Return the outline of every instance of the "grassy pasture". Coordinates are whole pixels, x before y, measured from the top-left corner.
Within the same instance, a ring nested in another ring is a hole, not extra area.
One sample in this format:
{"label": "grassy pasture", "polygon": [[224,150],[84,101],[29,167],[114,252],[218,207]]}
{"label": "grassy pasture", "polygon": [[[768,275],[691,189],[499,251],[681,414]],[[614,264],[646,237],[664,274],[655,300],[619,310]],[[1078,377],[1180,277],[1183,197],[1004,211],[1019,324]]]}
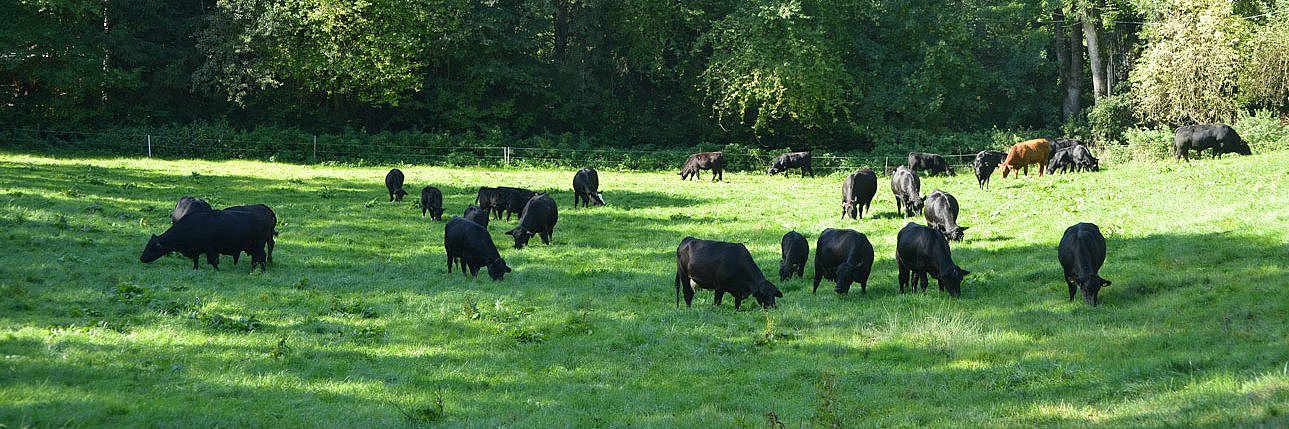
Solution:
{"label": "grassy pasture", "polygon": [[[500,282],[446,273],[441,223],[424,220],[413,203],[385,203],[384,167],[303,166],[252,162],[161,161],[132,159],[60,159],[11,153],[0,159],[0,427],[768,427],[777,419],[789,427],[1288,426],[1289,418],[1289,162],[1284,152],[1202,161],[1113,164],[1101,172],[1002,180],[981,192],[970,176],[923,178],[923,192],[939,187],[956,195],[963,208],[959,223],[971,227],[964,242],[952,244],[956,263],[971,271],[959,300],[939,292],[899,295],[893,259],[895,232],[903,225],[884,177],[871,213],[859,221],[838,221],[841,174],[804,179],[729,172],[724,183],[680,182],[674,173],[599,172],[608,207],[572,209],[571,171],[450,169],[402,165],[413,200],[425,183],[443,189],[449,215],[459,215],[479,186],[511,185],[552,191],[561,208],[553,245],[514,250],[505,234],[516,222],[494,221],[490,230],[513,272]],[[173,255],[145,265],[137,261],[147,237],[169,227],[169,210],[182,194],[203,197],[217,207],[265,202],[281,219],[275,263],[262,275],[223,258],[220,272]],[[684,235],[746,243],[763,270],[786,293],[774,311],[711,306],[712,293],[700,292],[692,309],[674,308],[674,249]],[[780,236],[793,228],[813,242],[825,227],[853,228],[868,235],[878,254],[867,294],[836,295],[826,282],[812,295],[813,255],[804,280],[777,281]],[[1067,300],[1055,249],[1064,228],[1078,221],[1096,222],[1107,236],[1110,257],[1101,275],[1113,281],[1098,309]]]}

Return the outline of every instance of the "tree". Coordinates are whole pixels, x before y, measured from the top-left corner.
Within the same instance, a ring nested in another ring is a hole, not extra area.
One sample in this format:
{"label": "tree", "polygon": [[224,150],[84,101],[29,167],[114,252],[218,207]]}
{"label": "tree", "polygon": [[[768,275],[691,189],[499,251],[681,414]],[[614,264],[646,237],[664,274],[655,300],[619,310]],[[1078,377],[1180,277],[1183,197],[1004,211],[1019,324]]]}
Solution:
{"label": "tree", "polygon": [[1242,67],[1239,43],[1245,31],[1242,20],[1233,15],[1230,3],[1225,0],[1175,1],[1168,7],[1162,7],[1143,29],[1147,46],[1128,77],[1133,85],[1133,95],[1140,112],[1145,119],[1173,125],[1232,121],[1240,108],[1236,100],[1236,76]]}
{"label": "tree", "polygon": [[1245,45],[1244,58],[1244,66],[1238,80],[1241,99],[1251,105],[1278,110],[1283,114],[1289,113],[1289,3],[1282,8],[1265,14],[1268,22],[1256,28]]}

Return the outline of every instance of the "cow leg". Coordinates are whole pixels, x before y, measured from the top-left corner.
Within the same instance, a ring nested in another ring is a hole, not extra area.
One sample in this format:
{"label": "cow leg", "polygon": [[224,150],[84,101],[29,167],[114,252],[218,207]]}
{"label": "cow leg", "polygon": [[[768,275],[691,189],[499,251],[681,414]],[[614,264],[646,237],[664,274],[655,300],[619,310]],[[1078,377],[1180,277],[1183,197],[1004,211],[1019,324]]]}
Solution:
{"label": "cow leg", "polygon": [[452,255],[448,253],[447,258],[447,267],[448,273],[451,273],[453,268],[454,263],[454,259]]}
{"label": "cow leg", "polygon": [[735,303],[735,307],[736,311],[741,309],[741,303],[743,300],[743,298],[741,298],[736,295],[735,297],[734,295]]}
{"label": "cow leg", "polygon": [[551,240],[551,236],[553,231],[547,231],[539,234],[542,241],[544,245],[549,245]]}
{"label": "cow leg", "polygon": [[823,271],[817,263],[816,264],[815,275],[813,283],[813,287],[812,292],[813,293],[817,292],[817,289],[821,281],[822,275],[823,275]]}
{"label": "cow leg", "polygon": [[720,306],[722,302],[723,298],[723,296],[725,292],[720,290],[715,291],[714,301],[714,305],[716,306]]}
{"label": "cow leg", "polygon": [[270,235],[266,243],[267,247],[267,262],[271,264],[273,260],[272,258],[273,252],[275,245],[275,241],[271,234]]}
{"label": "cow leg", "polygon": [[214,269],[218,270],[219,256],[219,252],[212,250],[206,252],[207,261]]}
{"label": "cow leg", "polygon": [[804,272],[805,264],[803,263],[799,265],[798,264],[797,273],[797,277],[800,278],[804,278]]}
{"label": "cow leg", "polygon": [[477,274],[481,267],[480,265],[472,264],[470,264],[470,276],[473,277],[477,277]]}
{"label": "cow leg", "polygon": [[191,258],[193,262],[193,267],[194,271],[199,269],[199,264],[200,254],[196,255],[195,255]]}
{"label": "cow leg", "polygon": [[253,248],[255,252],[251,254],[251,272],[253,272],[257,264],[260,266],[261,272],[266,272],[267,267],[266,260],[266,255],[264,251],[263,245],[258,245]]}
{"label": "cow leg", "polygon": [[[905,293],[905,286],[909,283],[910,277],[910,272],[903,264],[899,264],[899,287],[900,293]],[[916,285],[913,285],[912,291],[916,291]]]}

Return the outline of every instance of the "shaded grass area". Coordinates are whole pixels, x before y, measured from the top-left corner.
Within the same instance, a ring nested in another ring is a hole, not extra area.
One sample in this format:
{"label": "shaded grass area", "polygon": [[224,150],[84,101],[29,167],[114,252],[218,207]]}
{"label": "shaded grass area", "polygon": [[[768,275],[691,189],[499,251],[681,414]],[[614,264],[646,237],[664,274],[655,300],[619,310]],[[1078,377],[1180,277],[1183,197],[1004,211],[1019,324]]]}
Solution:
{"label": "shaded grass area", "polygon": [[[1099,173],[994,180],[992,190],[980,191],[969,176],[923,178],[924,193],[936,187],[954,193],[963,207],[959,223],[971,227],[964,242],[952,244],[956,262],[970,271],[960,300],[937,293],[898,294],[893,236],[909,219],[900,218],[884,180],[869,219],[838,221],[841,174],[805,179],[731,173],[724,183],[682,182],[669,173],[600,172],[608,207],[572,209],[571,171],[446,169],[403,165],[411,194],[428,183],[443,190],[448,215],[460,214],[479,186],[503,185],[550,191],[562,209],[552,245],[513,250],[504,232],[517,222],[495,221],[489,229],[513,271],[501,283],[446,273],[441,224],[422,219],[414,203],[388,203],[382,180],[387,168],[312,167],[249,162],[155,161],[128,159],[61,159],[0,154],[0,423],[10,427],[197,426],[516,426],[764,427],[772,418],[789,426],[1283,426],[1289,423],[1289,272],[1288,162],[1282,152],[1202,162],[1113,165]],[[809,293],[814,261],[805,278],[778,284],[785,293],[779,308],[766,312],[712,306],[710,292],[699,293],[693,309],[674,308],[674,248],[684,235],[746,243],[765,273],[776,279],[780,236],[792,228],[813,242],[825,227],[853,228],[868,235],[878,253],[868,294]],[[225,263],[219,272],[173,256],[143,265],[136,259],[149,234],[164,232],[176,198],[197,195],[220,207],[261,202],[273,206],[280,220],[276,261],[265,274]],[[1113,281],[1098,309],[1068,301],[1054,247],[1065,227],[1080,221],[1098,223],[1107,237],[1110,256],[1101,275]]]}

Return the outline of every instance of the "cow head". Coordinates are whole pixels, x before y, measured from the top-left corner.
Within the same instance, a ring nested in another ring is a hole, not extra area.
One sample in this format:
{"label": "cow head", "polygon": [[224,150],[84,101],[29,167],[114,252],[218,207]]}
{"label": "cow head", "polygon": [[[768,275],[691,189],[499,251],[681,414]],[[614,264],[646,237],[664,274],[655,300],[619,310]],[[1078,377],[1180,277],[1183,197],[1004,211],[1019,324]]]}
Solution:
{"label": "cow head", "polygon": [[493,281],[498,281],[503,279],[504,274],[513,271],[505,263],[504,259],[499,258],[487,263],[488,273]]}
{"label": "cow head", "polygon": [[779,276],[781,282],[788,280],[792,275],[794,271],[792,264],[787,263],[787,261],[781,258],[780,263]]}
{"label": "cow head", "polygon": [[956,241],[961,241],[964,235],[963,233],[970,227],[959,226],[954,229],[950,231],[946,234],[948,239]]}
{"label": "cow head", "polygon": [[925,204],[926,196],[922,196],[920,197],[911,199],[908,203],[909,207],[915,212],[920,212],[924,210]]}
{"label": "cow head", "polygon": [[951,165],[946,165],[946,171],[948,175],[952,176],[956,176],[956,173],[954,169]]}
{"label": "cow head", "polygon": [[1098,295],[1101,288],[1111,286],[1111,281],[1102,278],[1095,274],[1087,278],[1078,280],[1079,289],[1081,290],[1085,302],[1095,307],[1099,304],[1099,300]]}
{"label": "cow head", "polygon": [[162,243],[160,237],[152,235],[141,255],[140,261],[144,263],[149,263],[156,260],[162,256],[171,252],[175,249]]}
{"label": "cow head", "polygon": [[1251,155],[1251,150],[1246,142],[1241,141],[1237,143],[1239,144],[1234,145],[1233,151],[1241,155]]}
{"label": "cow head", "polygon": [[852,283],[854,283],[861,267],[856,265],[845,262],[843,262],[836,267],[835,280],[836,280],[835,293],[844,294],[848,292]]}
{"label": "cow head", "polygon": [[514,237],[515,243],[513,248],[519,249],[528,244],[529,240],[536,232],[526,230],[522,226],[518,226],[506,233]]}
{"label": "cow head", "polygon": [[1004,162],[998,166],[1001,167],[1001,172],[1002,178],[1006,178],[1009,172],[1009,171],[1013,170],[1012,166],[1011,165]]}
{"label": "cow head", "polygon": [[956,297],[960,296],[961,288],[961,284],[965,276],[971,273],[955,265],[951,265],[948,269],[944,271],[936,278],[941,288],[947,291],[952,297]]}
{"label": "cow head", "polygon": [[767,171],[768,175],[774,175],[780,172],[780,170],[776,167],[778,166],[770,166]]}
{"label": "cow head", "polygon": [[395,191],[395,197],[397,201],[402,201],[402,198],[408,194],[406,191],[401,188],[400,188],[396,190]]}
{"label": "cow head", "polygon": [[436,219],[441,219],[443,212],[444,214],[444,209],[441,207],[437,207],[439,208],[435,208],[431,209],[431,213],[433,218]]}
{"label": "cow head", "polygon": [[605,202],[600,192],[595,192],[597,193],[592,194],[592,204],[598,206],[604,206]]}
{"label": "cow head", "polygon": [[777,306],[775,299],[783,297],[782,293],[777,287],[767,280],[762,280],[753,292],[753,295],[761,306],[764,308],[773,308]]}
{"label": "cow head", "polygon": [[847,201],[842,203],[842,210],[843,216],[848,215],[856,211],[856,207],[854,203]]}

